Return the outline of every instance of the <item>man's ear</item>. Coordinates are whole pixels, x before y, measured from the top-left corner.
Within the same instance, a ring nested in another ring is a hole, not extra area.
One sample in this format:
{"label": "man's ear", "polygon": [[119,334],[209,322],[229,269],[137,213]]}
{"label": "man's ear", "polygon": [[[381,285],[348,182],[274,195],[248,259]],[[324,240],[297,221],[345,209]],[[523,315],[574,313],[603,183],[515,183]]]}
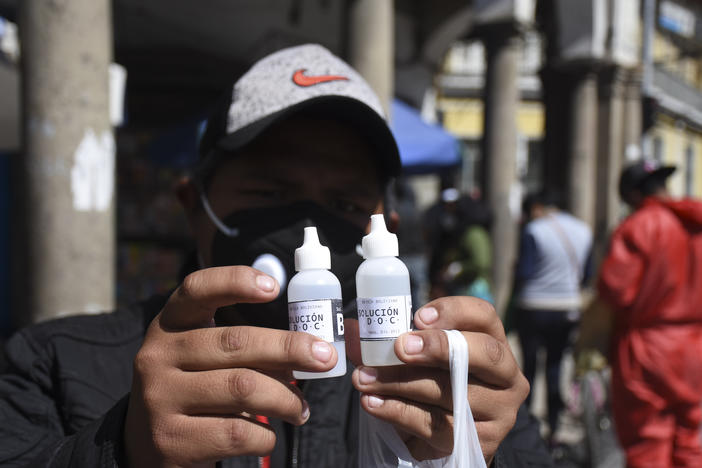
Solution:
{"label": "man's ear", "polygon": [[388,215],[388,225],[387,227],[390,232],[397,233],[401,220],[400,216],[396,210],[392,209]]}
{"label": "man's ear", "polygon": [[174,189],[176,196],[187,215],[190,215],[199,209],[200,203],[199,194],[195,184],[191,177],[186,175],[179,178],[175,184]]}

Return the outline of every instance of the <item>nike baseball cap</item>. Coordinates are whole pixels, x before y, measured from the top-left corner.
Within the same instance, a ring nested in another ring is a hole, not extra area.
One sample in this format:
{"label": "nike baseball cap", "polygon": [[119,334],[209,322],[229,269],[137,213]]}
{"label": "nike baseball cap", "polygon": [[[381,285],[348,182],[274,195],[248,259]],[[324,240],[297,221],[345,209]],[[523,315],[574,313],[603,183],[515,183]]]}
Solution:
{"label": "nike baseball cap", "polygon": [[622,199],[626,199],[626,196],[634,190],[641,189],[646,182],[655,179],[665,180],[676,170],[676,166],[663,166],[658,161],[652,160],[642,160],[631,164],[623,169],[620,176],[619,185],[619,194]]}
{"label": "nike baseball cap", "polygon": [[221,162],[227,155],[251,142],[274,124],[302,111],[319,117],[332,119],[353,126],[367,139],[373,150],[382,175],[388,178],[399,175],[401,167],[399,152],[379,99],[363,78],[347,64],[325,48],[314,43],[284,49],[267,56],[257,62],[243,75],[232,86],[208,120],[199,147],[201,170],[211,169]]}

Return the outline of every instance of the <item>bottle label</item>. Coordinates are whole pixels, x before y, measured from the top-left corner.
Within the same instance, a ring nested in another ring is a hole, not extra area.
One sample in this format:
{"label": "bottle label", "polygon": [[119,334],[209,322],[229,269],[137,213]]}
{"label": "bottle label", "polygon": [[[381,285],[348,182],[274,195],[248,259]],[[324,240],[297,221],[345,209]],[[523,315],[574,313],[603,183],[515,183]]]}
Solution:
{"label": "bottle label", "polygon": [[292,302],[288,304],[289,328],[292,331],[302,331],[313,335],[328,342],[344,341],[344,320],[342,302],[340,299],[324,299],[318,300]]}
{"label": "bottle label", "polygon": [[401,334],[411,330],[412,312],[411,295],[404,296],[390,296],[367,298],[357,298],[357,303],[360,339],[365,341],[380,340],[395,338]]}

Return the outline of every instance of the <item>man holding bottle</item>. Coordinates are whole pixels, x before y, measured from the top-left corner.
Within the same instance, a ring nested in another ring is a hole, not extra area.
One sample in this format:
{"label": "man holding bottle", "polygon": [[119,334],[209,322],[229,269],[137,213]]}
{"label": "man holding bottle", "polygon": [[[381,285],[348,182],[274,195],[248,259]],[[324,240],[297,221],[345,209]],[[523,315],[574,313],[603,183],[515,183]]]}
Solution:
{"label": "man holding bottle", "polygon": [[[168,298],[153,298],[128,310],[102,316],[71,318],[21,331],[8,345],[12,371],[0,377],[0,412],[6,422],[0,429],[0,462],[29,463],[33,466],[214,466],[217,461],[224,467],[269,466],[356,466],[358,397],[363,410],[393,425],[417,460],[443,457],[453,449],[452,413],[446,337],[441,329],[461,329],[469,344],[471,381],[468,393],[485,459],[496,466],[516,466],[529,458],[549,467],[549,459],[531,422],[518,410],[529,389],[507,344],[501,323],[489,303],[464,297],[437,299],[416,311],[413,332],[401,336],[394,347],[398,358],[408,365],[383,368],[360,367],[343,377],[291,383],[291,371],[324,372],[336,366],[337,352],[326,342],[306,333],[288,332],[287,304],[280,282],[250,266],[265,253],[274,256],[287,279],[293,274],[292,253],[301,244],[302,226],[315,224],[323,244],[329,246],[345,302],[355,300],[353,276],[361,260],[354,250],[372,214],[382,212],[384,187],[401,169],[396,147],[376,96],[354,70],[320,46],[308,45],[280,51],[261,60],[236,82],[209,121],[201,145],[201,160],[192,177],[184,179],[177,190],[194,235],[201,269],[190,274]],[[357,320],[345,320],[347,354],[360,366]]]}

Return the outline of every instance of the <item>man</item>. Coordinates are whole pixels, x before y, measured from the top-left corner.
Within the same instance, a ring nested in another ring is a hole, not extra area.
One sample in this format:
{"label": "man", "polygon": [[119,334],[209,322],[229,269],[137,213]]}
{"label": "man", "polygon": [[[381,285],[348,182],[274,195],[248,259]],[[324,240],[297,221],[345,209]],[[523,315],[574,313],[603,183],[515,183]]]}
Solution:
{"label": "man", "polygon": [[[372,369],[360,366],[343,378],[291,383],[291,370],[325,371],[336,365],[335,348],[309,334],[288,332],[283,278],[292,274],[292,251],[301,243],[303,226],[313,222],[332,251],[332,268],[343,284],[345,300],[353,301],[353,276],[361,260],[354,251],[371,214],[381,211],[383,187],[399,170],[398,153],[376,97],[356,72],[320,46],[308,45],[282,50],[261,60],[237,81],[209,122],[201,143],[201,160],[193,176],[177,189],[195,238],[202,269],[187,276],[169,298],[154,298],[134,308],[102,316],[71,318],[21,331],[8,345],[11,371],[0,379],[0,460],[5,463],[60,466],[214,466],[216,461],[227,467],[272,466],[356,467],[358,407],[394,425],[417,459],[437,458],[452,451],[451,402],[446,339],[440,329],[463,329],[471,350],[469,396],[486,461],[512,467],[543,456],[529,422],[521,416],[508,436],[528,387],[509,349],[500,323],[490,305],[466,298],[445,298],[430,303],[416,313],[415,330],[397,340],[396,352],[407,366]],[[350,318],[345,324],[349,357],[359,364],[358,323]],[[248,266],[264,263],[281,281]]]}
{"label": "man", "polygon": [[492,268],[492,247],[488,231],[492,220],[490,210],[479,200],[467,195],[462,196],[456,188],[451,187],[442,191],[440,203],[427,210],[425,221],[433,239],[429,274],[432,286],[432,298],[447,295],[467,295],[480,298],[489,302],[494,302],[490,289],[489,280]]}
{"label": "man", "polygon": [[619,441],[625,450],[629,467],[702,467],[699,427],[702,422],[702,276],[702,202],[691,200],[671,200],[666,189],[666,180],[676,169],[671,166],[661,166],[655,162],[640,161],[622,170],[619,186],[620,196],[634,211],[614,232],[607,255],[603,262],[598,286],[601,306],[610,310],[614,318],[610,357],[612,368],[612,404]]}
{"label": "man", "polygon": [[581,308],[581,286],[587,278],[592,239],[591,229],[586,223],[559,209],[553,194],[543,192],[527,196],[523,203],[523,212],[528,220],[522,232],[520,252],[516,272],[516,310],[514,318],[519,335],[523,356],[523,370],[529,382],[533,386],[538,351],[543,348],[546,352],[546,365],[548,420],[552,439],[556,432],[559,414],[563,407],[563,401],[560,392],[560,370],[563,353],[570,343],[571,334],[577,325]]}

